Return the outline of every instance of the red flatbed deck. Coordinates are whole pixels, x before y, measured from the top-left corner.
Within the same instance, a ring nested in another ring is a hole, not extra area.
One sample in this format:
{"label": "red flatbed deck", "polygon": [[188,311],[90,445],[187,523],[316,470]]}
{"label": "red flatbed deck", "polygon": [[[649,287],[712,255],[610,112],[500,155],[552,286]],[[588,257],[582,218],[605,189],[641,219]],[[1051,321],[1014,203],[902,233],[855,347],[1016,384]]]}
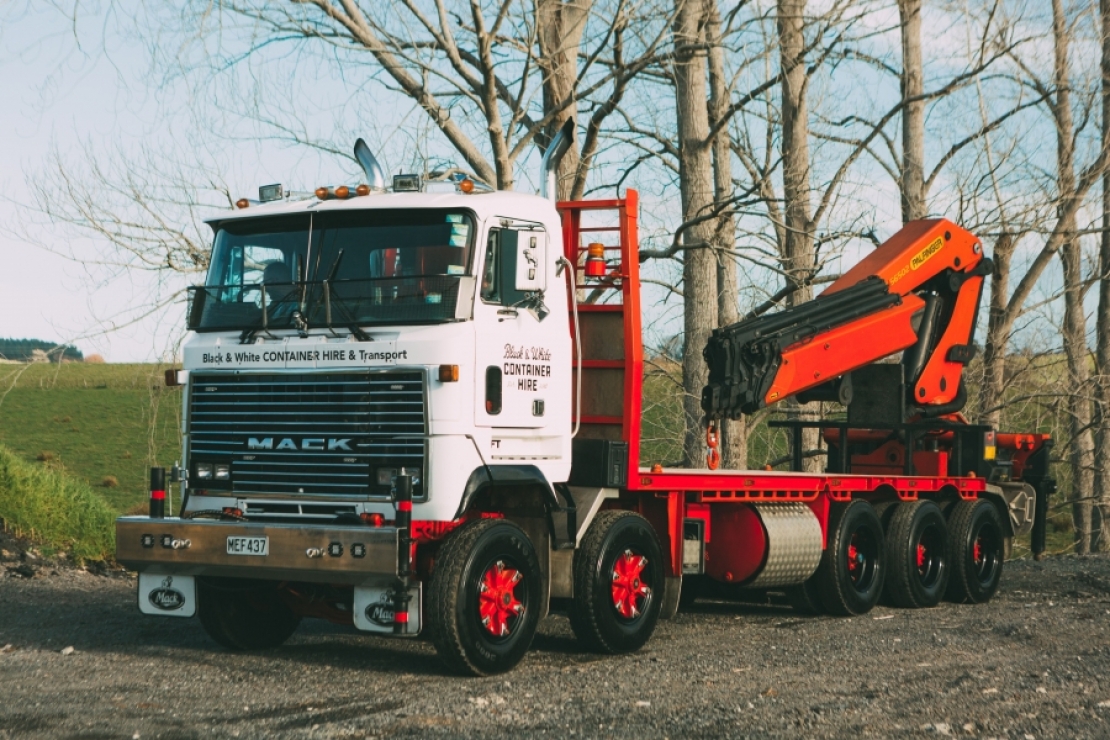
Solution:
{"label": "red flatbed deck", "polygon": [[816,474],[776,471],[750,471],[667,468],[661,469],[640,468],[636,477],[628,481],[627,489],[632,491],[685,492],[696,494],[699,501],[813,501],[824,491],[833,500],[848,500],[855,494],[863,494],[880,490],[896,492],[901,500],[916,500],[921,493],[935,493],[947,488],[958,492],[962,498],[974,499],[985,490],[986,482],[983,478],[958,477]]}

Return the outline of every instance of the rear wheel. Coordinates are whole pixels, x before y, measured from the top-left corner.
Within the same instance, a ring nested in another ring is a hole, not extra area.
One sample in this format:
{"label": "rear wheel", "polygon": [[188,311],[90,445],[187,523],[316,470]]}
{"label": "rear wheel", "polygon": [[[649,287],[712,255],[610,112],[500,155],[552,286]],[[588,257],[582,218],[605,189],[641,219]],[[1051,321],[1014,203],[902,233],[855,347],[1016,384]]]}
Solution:
{"label": "rear wheel", "polygon": [[592,650],[609,653],[627,653],[638,649],[650,638],[658,621],[662,602],[664,582],[663,557],[655,532],[644,518],[629,511],[604,511],[597,515],[584,537],[574,559],[574,601],[570,616],[571,627],[578,638]]}
{"label": "rear wheel", "polygon": [[882,591],[885,574],[883,536],[882,527],[873,507],[867,501],[858,500],[846,503],[832,503],[828,528],[828,541],[815,577],[816,589],[823,611],[832,614],[846,616],[866,613],[874,607]]}
{"label": "rear wheel", "polygon": [[999,512],[991,502],[981,499],[974,501],[960,501],[949,511],[948,524],[950,542],[949,557],[951,573],[947,591],[947,599],[958,602],[982,603],[991,599],[997,590],[1002,574],[1006,540]]}
{"label": "rear wheel", "polygon": [[902,502],[894,510],[886,536],[886,546],[889,562],[889,571],[886,582],[886,596],[893,605],[906,608],[923,608],[937,605],[945,593],[949,576],[948,559],[948,530],[943,514],[933,501]]}
{"label": "rear wheel", "polygon": [[276,647],[284,643],[297,629],[300,619],[280,597],[277,584],[272,582],[213,577],[197,579],[198,593],[198,616],[204,630],[214,641],[231,650],[254,650]]}
{"label": "rear wheel", "polygon": [[516,525],[501,519],[482,519],[465,525],[449,536],[438,554],[428,594],[429,633],[438,653],[448,666],[463,674],[488,675],[508,671],[523,658],[535,634],[543,595],[539,562],[532,544],[525,533]]}
{"label": "rear wheel", "polygon": [[815,575],[803,583],[791,586],[786,589],[786,595],[789,602],[796,611],[809,615],[818,615],[824,612],[821,604],[818,584],[820,576]]}

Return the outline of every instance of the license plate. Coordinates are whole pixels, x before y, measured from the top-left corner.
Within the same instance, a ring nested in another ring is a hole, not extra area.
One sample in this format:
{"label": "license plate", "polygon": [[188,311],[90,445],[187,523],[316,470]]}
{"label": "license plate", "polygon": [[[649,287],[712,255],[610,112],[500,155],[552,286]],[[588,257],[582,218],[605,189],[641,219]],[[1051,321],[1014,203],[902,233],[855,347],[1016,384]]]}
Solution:
{"label": "license plate", "polygon": [[226,545],[227,549],[227,554],[232,555],[257,556],[264,556],[268,555],[268,537],[254,537],[228,536]]}

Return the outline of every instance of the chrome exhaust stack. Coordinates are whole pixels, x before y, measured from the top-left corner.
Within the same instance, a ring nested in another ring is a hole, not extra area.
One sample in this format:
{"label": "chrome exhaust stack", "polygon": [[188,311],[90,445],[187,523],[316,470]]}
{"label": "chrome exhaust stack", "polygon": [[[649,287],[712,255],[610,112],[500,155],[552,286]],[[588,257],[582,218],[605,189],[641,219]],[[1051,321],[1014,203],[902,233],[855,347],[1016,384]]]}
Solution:
{"label": "chrome exhaust stack", "polygon": [[556,200],[556,178],[558,166],[561,160],[574,141],[575,133],[575,120],[571,118],[566,120],[564,124],[552,140],[543,155],[541,166],[542,170],[540,195],[545,198]]}
{"label": "chrome exhaust stack", "polygon": [[367,179],[367,184],[374,190],[385,191],[385,178],[383,169],[363,139],[359,137],[354,146],[354,156],[360,164]]}

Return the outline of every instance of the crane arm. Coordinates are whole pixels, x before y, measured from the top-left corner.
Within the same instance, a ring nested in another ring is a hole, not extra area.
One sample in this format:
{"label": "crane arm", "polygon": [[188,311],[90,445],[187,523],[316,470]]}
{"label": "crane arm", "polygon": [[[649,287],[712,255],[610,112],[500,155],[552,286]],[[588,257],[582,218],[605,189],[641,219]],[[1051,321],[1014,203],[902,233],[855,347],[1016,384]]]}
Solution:
{"label": "crane arm", "polygon": [[908,403],[927,409],[950,411],[962,399],[961,370],[974,354],[972,340],[984,278],[991,270],[991,261],[983,256],[981,244],[973,234],[944,219],[912,221],[841,277],[815,299],[776,313],[750,318],[714,331],[703,352],[709,368],[709,381],[702,393],[702,407],[709,418],[736,417],[819,386],[835,390],[844,375],[901,351]]}

